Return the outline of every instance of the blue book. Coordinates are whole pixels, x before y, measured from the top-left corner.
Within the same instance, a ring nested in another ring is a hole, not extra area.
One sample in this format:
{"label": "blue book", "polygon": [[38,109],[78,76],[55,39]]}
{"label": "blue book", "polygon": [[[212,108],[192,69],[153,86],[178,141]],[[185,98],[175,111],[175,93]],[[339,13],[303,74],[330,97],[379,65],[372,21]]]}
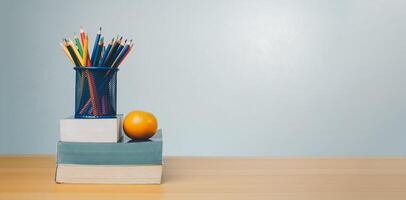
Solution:
{"label": "blue book", "polygon": [[139,141],[131,139],[125,136],[119,142],[115,143],[70,142],[65,142],[59,141],[57,145],[57,164],[77,164],[100,165],[117,165],[140,164],[155,164],[162,165],[162,148],[163,144],[162,137],[162,131],[160,128],[155,135],[148,140]]}

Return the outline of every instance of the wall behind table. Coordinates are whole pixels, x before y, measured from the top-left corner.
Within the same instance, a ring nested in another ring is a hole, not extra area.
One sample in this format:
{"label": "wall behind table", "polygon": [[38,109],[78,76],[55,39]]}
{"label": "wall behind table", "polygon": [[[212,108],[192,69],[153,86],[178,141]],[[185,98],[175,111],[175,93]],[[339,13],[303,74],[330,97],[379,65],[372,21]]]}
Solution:
{"label": "wall behind table", "polygon": [[118,92],[118,109],[122,114],[136,108],[155,112],[164,131],[165,155],[406,155],[406,126],[406,96],[405,92],[406,78],[406,14],[404,1],[337,1],[258,1],[182,1],[68,1],[7,1],[0,1],[1,31],[1,111],[0,153],[54,153],[58,136],[58,120],[74,113],[74,73],[72,67],[58,45],[61,38],[72,35],[82,25],[88,30],[92,42],[99,25],[103,27],[104,35],[109,39],[119,34],[136,39],[136,48],[122,65],[119,73]]}

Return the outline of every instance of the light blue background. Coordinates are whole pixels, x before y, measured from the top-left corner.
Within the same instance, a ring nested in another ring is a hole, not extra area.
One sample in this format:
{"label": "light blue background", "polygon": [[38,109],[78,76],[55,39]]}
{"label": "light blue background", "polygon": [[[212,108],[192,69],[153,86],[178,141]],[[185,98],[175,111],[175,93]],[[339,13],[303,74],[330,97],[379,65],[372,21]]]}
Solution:
{"label": "light blue background", "polygon": [[74,70],[58,45],[62,37],[72,36],[82,24],[89,32],[92,41],[100,24],[107,39],[122,33],[125,37],[136,39],[136,47],[120,68],[118,88],[118,109],[121,114],[134,109],[141,109],[153,112],[159,120],[159,126],[164,129],[164,155],[309,155],[313,156],[334,155],[406,155],[406,20],[406,1],[335,0],[241,1],[212,0],[204,1],[181,0],[167,1],[22,1],[2,0],[0,4],[1,29],[0,33],[1,79],[1,114],[0,153],[55,153],[59,119],[73,114],[74,104]]}

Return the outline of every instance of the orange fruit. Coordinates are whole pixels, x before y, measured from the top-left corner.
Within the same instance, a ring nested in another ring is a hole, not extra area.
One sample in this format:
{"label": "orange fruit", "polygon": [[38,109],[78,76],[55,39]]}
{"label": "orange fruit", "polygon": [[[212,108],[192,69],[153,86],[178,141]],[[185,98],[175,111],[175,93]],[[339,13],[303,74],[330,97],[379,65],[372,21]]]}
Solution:
{"label": "orange fruit", "polygon": [[156,132],[158,126],[157,121],[154,115],[151,113],[139,110],[135,110],[127,114],[123,122],[123,127],[124,131],[128,137],[129,137],[136,140],[144,140],[148,139],[153,136]]}

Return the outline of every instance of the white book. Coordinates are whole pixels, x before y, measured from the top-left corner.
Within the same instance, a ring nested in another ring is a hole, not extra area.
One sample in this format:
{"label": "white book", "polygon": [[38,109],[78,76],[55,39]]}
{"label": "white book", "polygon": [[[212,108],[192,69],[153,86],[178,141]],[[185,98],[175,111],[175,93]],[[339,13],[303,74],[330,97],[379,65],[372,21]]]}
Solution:
{"label": "white book", "polygon": [[74,183],[97,184],[160,184],[162,175],[162,165],[91,165],[69,164],[57,164],[56,174],[55,181],[58,183]]}
{"label": "white book", "polygon": [[88,119],[75,119],[74,117],[70,117],[60,120],[60,141],[71,142],[115,142],[119,141],[122,136],[121,126],[122,120],[122,115],[117,115],[117,118],[110,118]]}

